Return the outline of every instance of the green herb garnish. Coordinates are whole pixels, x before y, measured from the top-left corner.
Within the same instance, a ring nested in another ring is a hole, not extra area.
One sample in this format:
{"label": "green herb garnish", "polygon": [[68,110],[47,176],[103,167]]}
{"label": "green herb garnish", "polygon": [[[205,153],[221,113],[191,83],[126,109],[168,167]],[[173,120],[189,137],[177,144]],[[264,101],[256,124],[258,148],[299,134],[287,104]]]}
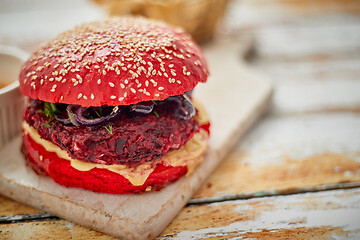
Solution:
{"label": "green herb garnish", "polygon": [[102,110],[101,106],[99,109],[100,109],[100,113],[96,110],[94,111],[99,118],[102,117],[102,112],[101,108]]}
{"label": "green herb garnish", "polygon": [[68,120],[74,119],[75,118],[75,114],[67,109],[66,110],[67,112],[69,117]]}
{"label": "green herb garnish", "polygon": [[47,128],[51,129],[54,124],[54,123],[50,125],[50,122],[46,122],[48,123],[41,123],[41,126],[43,126]]}
{"label": "green herb garnish", "polygon": [[158,118],[159,118],[159,114],[155,111],[153,111],[153,114]]}
{"label": "green herb garnish", "polygon": [[155,100],[151,100],[155,106],[156,104],[157,106],[157,102]]}
{"label": "green herb garnish", "polygon": [[44,102],[44,108],[43,110],[39,110],[39,112],[44,114],[46,117],[50,118],[49,122],[50,121],[54,118],[53,114],[59,110],[57,108],[55,104],[56,103]]}
{"label": "green herb garnish", "polygon": [[103,127],[111,134],[113,134],[112,127],[111,123],[110,125],[106,126]]}

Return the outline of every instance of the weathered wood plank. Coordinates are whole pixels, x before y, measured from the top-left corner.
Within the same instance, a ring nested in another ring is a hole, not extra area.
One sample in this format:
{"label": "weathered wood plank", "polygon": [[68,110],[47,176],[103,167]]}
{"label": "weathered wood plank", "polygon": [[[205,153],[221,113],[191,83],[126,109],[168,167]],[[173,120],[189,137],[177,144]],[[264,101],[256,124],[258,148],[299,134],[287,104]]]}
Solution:
{"label": "weathered wood plank", "polygon": [[61,220],[57,221],[49,221],[29,222],[13,224],[6,224],[0,225],[0,239],[12,240],[33,239],[90,239],[109,240],[113,240],[117,238],[115,238],[87,228],[81,226],[65,220]]}
{"label": "weathered wood plank", "polygon": [[229,9],[229,13],[227,17],[227,22],[231,27],[246,28],[257,28],[277,24],[292,24],[294,21],[310,19],[314,16],[332,16],[337,15],[346,18],[346,16],[358,16],[360,12],[360,3],[356,0],[270,0],[238,0],[233,2]]}
{"label": "weathered wood plank", "polygon": [[2,196],[0,196],[0,216],[16,215],[29,214],[37,213],[41,212],[41,211],[14,201]]}
{"label": "weathered wood plank", "polygon": [[272,58],[272,59],[257,58],[252,62],[255,66],[271,75],[275,84],[285,84],[289,82],[307,83],[317,81],[332,81],[336,80],[341,81],[358,81],[360,74],[360,58],[354,58],[350,56],[337,56],[320,55],[316,56],[310,56],[306,59],[294,60],[290,60],[285,58],[277,59]]}
{"label": "weathered wood plank", "polygon": [[280,191],[297,192],[304,188],[329,185],[331,189],[337,184],[347,182],[360,183],[360,115],[349,113],[325,113],[323,114],[299,115],[284,117],[270,117],[261,122],[238,144],[236,148],[210,177],[200,190],[193,198],[193,202],[213,200],[220,200],[231,196],[252,195],[259,195],[263,190],[275,194]]}
{"label": "weathered wood plank", "polygon": [[[350,190],[342,190],[302,194],[255,199],[230,201],[205,205],[189,206],[183,209],[158,239],[187,239],[191,238],[202,239],[221,239],[234,237],[241,238],[256,238],[267,239],[291,237],[293,239],[325,238],[336,237],[357,239],[360,235],[360,188]],[[101,233],[83,227],[64,220],[48,221],[7,224],[0,225],[1,237],[11,240],[30,239],[115,239]]]}
{"label": "weathered wood plank", "polygon": [[273,108],[272,114],[284,114],[304,112],[327,111],[359,111],[360,107],[360,60],[352,58],[341,59],[326,57],[322,58],[310,58],[306,60],[298,61],[286,61],[286,59],[279,59],[271,61],[267,60],[260,60],[255,62],[256,67],[270,75],[276,88],[273,97]]}
{"label": "weathered wood plank", "polygon": [[[321,55],[328,56],[344,55],[355,56],[359,56],[360,50],[360,17],[354,20],[350,19],[347,21],[342,20],[340,23],[338,17],[330,21],[327,18],[323,25],[314,24],[318,19],[313,19],[307,23],[299,22],[297,26],[291,25],[291,27],[277,26],[256,30],[257,50],[258,56],[266,59],[272,57],[283,58],[284,60],[304,58],[309,58],[309,56],[317,56]],[[333,21],[333,26],[330,22]]]}
{"label": "weathered wood plank", "polygon": [[230,201],[205,205],[199,205],[186,207],[173,221],[158,239],[165,239],[169,238],[176,239],[227,239],[231,238],[242,239],[247,238],[270,239],[278,238],[283,239],[318,239],[339,238],[358,239],[360,236],[360,189],[355,189],[351,190],[342,190],[272,197],[257,199]]}
{"label": "weathered wood plank", "polygon": [[342,111],[349,111],[360,112],[360,77],[358,81],[352,80],[336,80],[304,82],[303,83],[295,82],[291,82],[280,84],[276,87],[276,91],[273,97],[273,105],[272,114],[286,114],[306,112]]}

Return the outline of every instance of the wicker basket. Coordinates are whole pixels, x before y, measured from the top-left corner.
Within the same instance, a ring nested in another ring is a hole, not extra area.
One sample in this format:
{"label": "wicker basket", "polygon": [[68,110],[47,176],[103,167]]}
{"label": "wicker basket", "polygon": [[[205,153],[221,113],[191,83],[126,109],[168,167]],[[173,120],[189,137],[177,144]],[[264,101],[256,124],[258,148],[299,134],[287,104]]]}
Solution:
{"label": "wicker basket", "polygon": [[194,39],[199,42],[204,42],[208,40],[213,36],[218,20],[221,19],[224,14],[227,4],[230,0],[93,0],[97,3],[105,8],[110,15],[126,15],[124,14],[140,15],[155,19],[163,20],[173,25],[182,27],[193,36]]}

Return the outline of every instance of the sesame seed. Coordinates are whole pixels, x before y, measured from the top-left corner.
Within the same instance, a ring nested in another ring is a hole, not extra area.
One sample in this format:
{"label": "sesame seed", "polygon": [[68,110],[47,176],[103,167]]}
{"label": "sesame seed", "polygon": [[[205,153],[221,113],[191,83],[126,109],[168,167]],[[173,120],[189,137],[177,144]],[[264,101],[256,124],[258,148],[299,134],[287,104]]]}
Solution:
{"label": "sesame seed", "polygon": [[79,93],[77,98],[80,99],[82,97],[82,93]]}
{"label": "sesame seed", "polygon": [[116,99],[116,97],[117,96],[113,95],[109,97],[112,99]]}
{"label": "sesame seed", "polygon": [[[86,80],[75,76],[73,80],[72,77],[78,73],[83,76],[87,74],[92,73],[99,76],[103,76],[112,71],[118,75],[122,74],[127,76],[119,82],[115,81],[114,82],[104,81],[111,87],[119,87],[126,90],[126,86],[133,87],[130,91],[134,93],[138,91],[148,95],[151,93],[158,97],[162,94],[148,92],[146,88],[150,85],[156,87],[160,85],[150,77],[155,76],[160,77],[161,81],[175,82],[181,84],[180,72],[176,72],[178,68],[172,69],[175,65],[167,59],[176,58],[181,58],[193,56],[196,49],[191,42],[188,42],[187,38],[180,30],[170,31],[166,28],[152,28],[152,22],[149,26],[146,21],[129,19],[123,20],[116,19],[78,27],[62,35],[60,39],[50,43],[44,48],[36,53],[30,60],[30,64],[35,64],[32,69],[36,69],[36,73],[34,72],[27,73],[28,78],[23,80],[29,85],[32,80],[36,80],[32,87],[54,81],[65,84],[68,78],[74,86],[81,84]],[[46,78],[38,73],[49,66],[49,77]],[[79,38],[75,37],[77,33],[86,34],[88,38]],[[192,73],[185,68],[183,72],[186,77]],[[200,65],[201,63],[195,56],[194,65]],[[54,58],[59,59],[49,63],[44,60]],[[141,82],[135,82],[141,75],[145,76]],[[100,86],[102,79],[95,80]],[[119,101],[125,99],[126,92],[123,97],[119,98]],[[86,96],[92,99],[93,94]],[[131,25],[130,29],[123,27]],[[86,97],[85,95],[81,95],[80,99]],[[43,66],[36,65],[37,61]],[[81,71],[77,66],[81,65]],[[159,87],[160,91],[165,88]],[[156,32],[151,36],[153,30]],[[177,47],[178,43],[181,48]]]}
{"label": "sesame seed", "polygon": [[155,97],[159,97],[159,94],[157,93],[156,92]]}
{"label": "sesame seed", "polygon": [[158,86],[157,85],[157,82],[155,80],[151,79],[150,78],[150,82],[152,82],[154,87]]}
{"label": "sesame seed", "polygon": [[91,97],[92,101],[94,98],[94,94],[92,93],[90,97]]}
{"label": "sesame seed", "polygon": [[164,87],[158,87],[158,91],[159,89],[160,91],[164,89]]}
{"label": "sesame seed", "polygon": [[119,101],[123,101],[124,99],[124,97],[120,97],[119,100]]}
{"label": "sesame seed", "polygon": [[83,99],[87,100],[87,96],[83,95]]}

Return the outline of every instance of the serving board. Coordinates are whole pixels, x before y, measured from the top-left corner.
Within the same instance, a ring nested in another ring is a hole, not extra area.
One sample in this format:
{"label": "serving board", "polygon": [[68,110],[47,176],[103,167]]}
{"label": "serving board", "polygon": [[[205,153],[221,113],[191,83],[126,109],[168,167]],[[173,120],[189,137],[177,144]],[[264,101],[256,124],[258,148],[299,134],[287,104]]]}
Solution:
{"label": "serving board", "polygon": [[34,207],[51,213],[63,218],[110,235],[126,239],[153,239],[165,228],[181,209],[228,152],[241,136],[255,121],[266,108],[270,100],[272,90],[270,82],[263,76],[250,69],[241,61],[241,54],[246,44],[236,38],[229,38],[215,41],[204,48],[208,60],[211,73],[208,83],[198,86],[194,95],[205,105],[211,120],[211,133],[210,146],[204,162],[197,167],[191,176],[183,178],[158,192],[153,192],[137,195],[122,195],[102,194],[75,188],[67,188],[57,184],[47,177],[37,175],[30,169],[25,166],[23,157],[20,151],[21,140],[20,136],[0,151],[0,193],[5,196]]}

